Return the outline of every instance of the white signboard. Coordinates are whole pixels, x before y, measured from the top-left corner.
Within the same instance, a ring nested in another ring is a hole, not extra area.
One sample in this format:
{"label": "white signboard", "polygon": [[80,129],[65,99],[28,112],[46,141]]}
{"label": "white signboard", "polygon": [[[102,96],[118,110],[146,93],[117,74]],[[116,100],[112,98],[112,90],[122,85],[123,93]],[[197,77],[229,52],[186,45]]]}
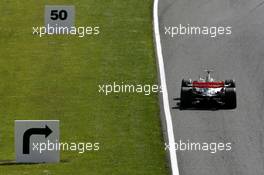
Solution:
{"label": "white signboard", "polygon": [[60,152],[57,148],[59,143],[59,120],[15,120],[15,142],[16,158],[16,162],[21,163],[45,163],[60,162]]}
{"label": "white signboard", "polygon": [[45,25],[48,30],[46,31],[50,31],[51,33],[60,34],[64,34],[62,33],[65,28],[71,29],[70,28],[75,26],[75,7],[73,6],[55,5],[46,5],[45,8]]}

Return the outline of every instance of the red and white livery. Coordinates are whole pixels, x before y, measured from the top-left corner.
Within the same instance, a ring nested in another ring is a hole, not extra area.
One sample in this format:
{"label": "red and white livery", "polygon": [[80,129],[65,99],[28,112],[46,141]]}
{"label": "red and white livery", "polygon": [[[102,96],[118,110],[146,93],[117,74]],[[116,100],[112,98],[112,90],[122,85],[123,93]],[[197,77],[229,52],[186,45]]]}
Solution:
{"label": "red and white livery", "polygon": [[211,76],[211,70],[206,70],[207,74],[203,80],[203,78],[199,78],[199,80],[192,81],[191,79],[187,80],[183,79],[182,81],[181,90],[180,105],[181,109],[191,108],[198,107],[204,107],[208,108],[215,107],[220,107],[228,109],[235,109],[237,105],[236,94],[236,90],[235,81],[233,80],[218,81],[214,80]]}

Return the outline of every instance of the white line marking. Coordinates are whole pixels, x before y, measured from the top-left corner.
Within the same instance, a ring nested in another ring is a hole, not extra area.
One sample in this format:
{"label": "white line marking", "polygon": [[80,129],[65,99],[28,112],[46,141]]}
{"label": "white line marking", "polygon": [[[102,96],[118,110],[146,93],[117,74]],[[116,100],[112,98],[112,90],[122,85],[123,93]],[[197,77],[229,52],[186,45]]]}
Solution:
{"label": "white line marking", "polygon": [[165,113],[165,116],[167,128],[168,138],[170,149],[169,148],[170,155],[171,167],[172,171],[172,175],[179,175],[178,165],[176,152],[175,147],[175,141],[173,129],[171,114],[169,104],[168,94],[164,66],[162,51],[160,37],[159,25],[158,16],[158,6],[159,0],[154,0],[153,19],[154,17],[154,31],[156,43],[156,51],[158,60],[160,77],[161,85],[162,89],[163,105]]}

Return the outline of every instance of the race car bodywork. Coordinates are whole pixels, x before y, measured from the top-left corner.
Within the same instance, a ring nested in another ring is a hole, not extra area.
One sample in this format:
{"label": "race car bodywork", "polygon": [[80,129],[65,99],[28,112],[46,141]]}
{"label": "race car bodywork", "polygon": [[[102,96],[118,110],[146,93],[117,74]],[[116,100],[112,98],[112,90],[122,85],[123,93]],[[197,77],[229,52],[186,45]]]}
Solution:
{"label": "race car bodywork", "polygon": [[237,105],[235,83],[235,81],[233,80],[218,81],[214,80],[211,76],[211,70],[206,70],[207,74],[205,78],[206,79],[201,78],[198,80],[192,81],[191,79],[189,80],[182,79],[181,91],[180,104],[181,109],[188,108],[198,107],[200,106],[208,108],[215,107],[219,107],[229,109],[235,109]]}

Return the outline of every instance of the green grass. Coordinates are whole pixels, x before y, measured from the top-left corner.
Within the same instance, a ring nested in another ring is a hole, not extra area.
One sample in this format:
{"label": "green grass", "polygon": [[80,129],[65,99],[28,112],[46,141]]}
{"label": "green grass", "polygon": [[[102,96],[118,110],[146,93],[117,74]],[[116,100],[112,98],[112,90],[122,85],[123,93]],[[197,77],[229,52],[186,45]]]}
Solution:
{"label": "green grass", "polygon": [[[73,1],[65,0],[37,0],[11,1],[1,0],[0,5],[0,78],[0,175],[32,174],[37,175],[62,175],[66,174],[93,175],[113,174],[118,175],[160,175],[167,174],[166,161],[160,125],[158,102],[156,93],[146,97],[141,94],[117,94],[106,96],[98,93],[98,84],[109,83],[114,81],[118,82],[156,84],[156,69],[152,38],[152,0],[77,0]],[[33,119],[37,120],[46,119],[60,119],[61,141],[66,142],[100,142],[100,151],[81,154],[74,152],[61,152],[62,163],[56,164],[20,165],[3,165],[3,162],[13,161],[15,157],[14,146],[14,120]],[[33,26],[44,26],[44,6],[50,4],[65,4],[76,5],[76,25],[81,26],[101,26],[101,32],[99,36],[80,38],[72,36],[57,36],[40,38],[31,34]]]}

